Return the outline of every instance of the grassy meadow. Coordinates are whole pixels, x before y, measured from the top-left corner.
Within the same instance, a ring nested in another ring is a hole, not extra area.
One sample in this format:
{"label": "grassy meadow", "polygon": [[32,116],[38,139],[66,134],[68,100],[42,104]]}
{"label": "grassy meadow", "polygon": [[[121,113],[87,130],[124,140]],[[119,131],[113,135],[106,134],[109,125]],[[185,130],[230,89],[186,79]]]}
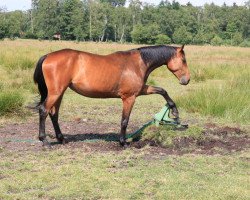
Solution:
{"label": "grassy meadow", "polygon": [[[181,156],[173,155],[166,156],[160,155],[150,155],[149,146],[140,149],[128,149],[118,152],[92,152],[87,149],[70,149],[62,147],[53,150],[27,151],[13,151],[5,149],[0,146],[0,199],[249,199],[250,194],[249,173],[249,150],[221,155],[210,155],[186,154]],[[169,72],[165,66],[154,71],[149,78],[148,83],[162,87],[166,89],[179,108],[181,118],[192,126],[193,134],[198,137],[204,123],[210,122],[222,125],[238,126],[250,133],[250,48],[234,47],[186,46],[185,49],[187,62],[191,71],[191,83],[186,86],[181,86],[176,78]],[[132,49],[140,46],[131,44],[102,43],[54,41],[17,40],[13,41],[5,40],[0,42],[0,127],[15,123],[38,122],[38,116],[27,109],[26,106],[32,103],[37,97],[37,89],[33,82],[33,73],[36,62],[41,56],[50,52],[64,48],[69,48],[101,54],[107,54],[116,51]],[[122,105],[120,99],[92,99],[80,96],[69,89],[64,96],[60,112],[60,123],[82,119],[93,124],[107,123],[111,124],[120,124]],[[138,97],[129,122],[139,126],[151,119],[153,115],[161,109],[165,102],[161,96],[155,95]],[[167,138],[162,142],[169,142]]]}

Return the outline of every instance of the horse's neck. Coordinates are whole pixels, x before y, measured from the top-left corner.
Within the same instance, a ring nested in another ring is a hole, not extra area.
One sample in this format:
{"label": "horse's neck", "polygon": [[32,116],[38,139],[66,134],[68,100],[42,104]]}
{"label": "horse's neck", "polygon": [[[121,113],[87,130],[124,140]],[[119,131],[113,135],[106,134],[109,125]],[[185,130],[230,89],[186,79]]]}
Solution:
{"label": "horse's neck", "polygon": [[174,47],[166,46],[160,45],[162,46],[157,46],[141,48],[139,50],[141,54],[141,56],[147,68],[145,76],[145,81],[146,81],[150,73],[156,69],[157,68],[168,63],[169,61],[175,53],[176,52],[176,48]]}
{"label": "horse's neck", "polygon": [[145,82],[146,82],[150,74],[156,69],[162,66],[164,64],[160,65],[146,65],[147,70],[146,68],[145,79],[144,77]]}

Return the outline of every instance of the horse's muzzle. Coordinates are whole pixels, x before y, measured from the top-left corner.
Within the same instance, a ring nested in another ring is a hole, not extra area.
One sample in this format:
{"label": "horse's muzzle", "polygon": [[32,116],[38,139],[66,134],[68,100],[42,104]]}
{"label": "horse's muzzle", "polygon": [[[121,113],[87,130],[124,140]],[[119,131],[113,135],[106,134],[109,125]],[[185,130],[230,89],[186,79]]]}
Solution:
{"label": "horse's muzzle", "polygon": [[186,76],[182,76],[180,80],[180,84],[183,85],[187,85],[189,83],[190,79],[189,77],[189,80]]}

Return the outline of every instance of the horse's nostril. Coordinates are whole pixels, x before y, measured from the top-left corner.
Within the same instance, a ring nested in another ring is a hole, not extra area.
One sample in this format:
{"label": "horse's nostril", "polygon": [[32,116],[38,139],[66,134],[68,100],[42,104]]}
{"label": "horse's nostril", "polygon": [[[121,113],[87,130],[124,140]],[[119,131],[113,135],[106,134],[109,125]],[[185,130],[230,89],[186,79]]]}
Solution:
{"label": "horse's nostril", "polygon": [[190,79],[187,79],[186,76],[182,76],[180,80],[180,84],[183,85],[187,85],[189,83]]}

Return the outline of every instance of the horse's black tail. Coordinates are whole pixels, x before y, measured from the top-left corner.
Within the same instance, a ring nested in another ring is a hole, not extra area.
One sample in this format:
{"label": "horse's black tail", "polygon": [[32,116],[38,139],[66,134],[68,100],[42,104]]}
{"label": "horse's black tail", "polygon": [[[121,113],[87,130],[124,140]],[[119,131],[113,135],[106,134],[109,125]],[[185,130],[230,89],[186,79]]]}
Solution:
{"label": "horse's black tail", "polygon": [[33,76],[34,82],[38,85],[38,89],[41,97],[40,100],[35,107],[36,108],[37,108],[46,100],[48,92],[44,77],[42,69],[42,65],[47,56],[47,55],[43,56],[39,59],[39,60],[36,66],[36,68]]}

